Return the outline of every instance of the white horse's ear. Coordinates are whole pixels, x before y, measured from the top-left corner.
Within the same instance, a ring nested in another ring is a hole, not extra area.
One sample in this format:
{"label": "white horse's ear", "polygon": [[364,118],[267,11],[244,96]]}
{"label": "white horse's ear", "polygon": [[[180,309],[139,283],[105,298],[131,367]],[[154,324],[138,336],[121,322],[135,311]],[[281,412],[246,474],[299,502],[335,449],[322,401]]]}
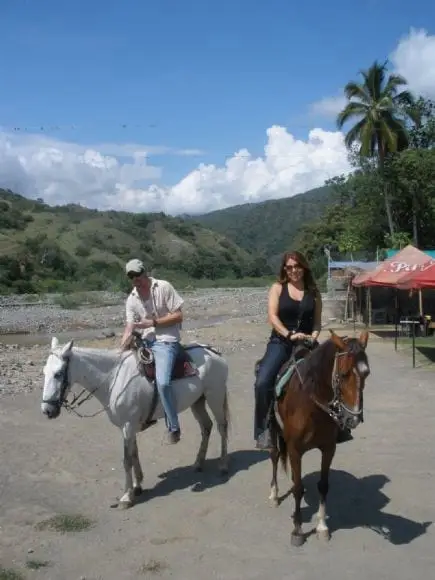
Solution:
{"label": "white horse's ear", "polygon": [[59,343],[59,339],[58,341],[57,337],[52,337],[51,346],[51,350],[53,350],[58,347]]}
{"label": "white horse's ear", "polygon": [[64,358],[68,358],[70,356],[74,341],[75,340],[72,340],[69,342],[63,347],[61,356]]}

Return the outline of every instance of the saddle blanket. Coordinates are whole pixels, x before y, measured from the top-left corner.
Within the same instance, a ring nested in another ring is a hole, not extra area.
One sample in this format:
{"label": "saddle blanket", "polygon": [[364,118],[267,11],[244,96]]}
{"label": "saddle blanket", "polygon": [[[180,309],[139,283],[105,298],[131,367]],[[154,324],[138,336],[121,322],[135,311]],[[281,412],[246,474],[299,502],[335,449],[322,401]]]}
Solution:
{"label": "saddle blanket", "polygon": [[285,363],[278,373],[277,378],[275,384],[275,395],[278,400],[283,394],[283,389],[284,387],[290,379],[297,367],[304,359],[302,358],[300,359],[289,363]]}

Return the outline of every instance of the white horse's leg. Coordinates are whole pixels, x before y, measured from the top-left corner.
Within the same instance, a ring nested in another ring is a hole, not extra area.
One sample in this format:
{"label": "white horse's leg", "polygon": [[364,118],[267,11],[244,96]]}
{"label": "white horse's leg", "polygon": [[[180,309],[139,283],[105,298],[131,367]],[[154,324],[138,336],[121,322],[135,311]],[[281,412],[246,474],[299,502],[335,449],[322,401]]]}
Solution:
{"label": "white horse's leg", "polygon": [[124,444],[124,451],[123,464],[125,472],[125,484],[124,493],[119,502],[119,506],[122,508],[128,508],[132,506],[134,502],[134,493],[132,472],[133,462],[133,456],[136,436],[132,429],[130,424],[124,426],[123,430]]}
{"label": "white horse's leg", "polygon": [[200,444],[194,465],[194,469],[197,471],[202,471],[208,448],[209,440],[213,425],[212,421],[206,409],[206,403],[205,398],[203,395],[191,406],[192,414],[199,424],[201,431],[201,440]]}
{"label": "white horse's leg", "polygon": [[134,444],[132,457],[133,473],[133,484],[134,494],[137,496],[141,495],[142,491],[143,473],[140,462],[137,443],[137,439],[135,435],[134,440]]}
{"label": "white horse's leg", "polygon": [[210,390],[206,392],[206,399],[209,406],[217,423],[219,433],[221,437],[221,453],[219,465],[219,472],[224,475],[228,473],[228,451],[227,447],[228,441],[229,416],[228,395],[226,384],[225,384],[218,390],[212,391]]}

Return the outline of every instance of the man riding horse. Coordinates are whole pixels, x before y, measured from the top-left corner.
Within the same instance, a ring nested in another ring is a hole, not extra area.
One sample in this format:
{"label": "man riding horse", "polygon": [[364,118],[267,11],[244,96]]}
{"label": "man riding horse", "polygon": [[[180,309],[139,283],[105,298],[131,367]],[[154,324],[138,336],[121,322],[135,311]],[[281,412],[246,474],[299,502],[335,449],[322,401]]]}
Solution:
{"label": "man riding horse", "polygon": [[132,281],[133,289],[127,299],[126,306],[126,324],[122,340],[123,348],[131,340],[132,332],[139,330],[150,340],[155,363],[156,384],[165,413],[166,423],[168,429],[167,440],[169,444],[177,443],[180,439],[180,427],[178,419],[177,408],[172,390],[171,377],[180,347],[180,329],[183,318],[182,310],[183,300],[171,284],[167,281],[153,278],[147,274],[144,264],[138,259],[132,259],[125,266],[127,276]]}

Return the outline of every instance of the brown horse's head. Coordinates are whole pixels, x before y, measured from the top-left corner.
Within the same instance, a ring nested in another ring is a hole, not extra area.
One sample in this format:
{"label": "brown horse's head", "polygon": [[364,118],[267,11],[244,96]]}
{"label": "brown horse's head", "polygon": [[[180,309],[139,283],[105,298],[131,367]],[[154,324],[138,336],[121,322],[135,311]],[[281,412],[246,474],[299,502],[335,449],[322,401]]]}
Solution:
{"label": "brown horse's head", "polygon": [[351,429],[356,428],[359,423],[363,421],[363,394],[365,382],[370,373],[370,368],[366,351],[369,333],[365,331],[360,334],[359,338],[343,338],[338,336],[331,330],[331,339],[338,350],[335,360],[333,379],[334,398],[339,406],[346,426]]}

